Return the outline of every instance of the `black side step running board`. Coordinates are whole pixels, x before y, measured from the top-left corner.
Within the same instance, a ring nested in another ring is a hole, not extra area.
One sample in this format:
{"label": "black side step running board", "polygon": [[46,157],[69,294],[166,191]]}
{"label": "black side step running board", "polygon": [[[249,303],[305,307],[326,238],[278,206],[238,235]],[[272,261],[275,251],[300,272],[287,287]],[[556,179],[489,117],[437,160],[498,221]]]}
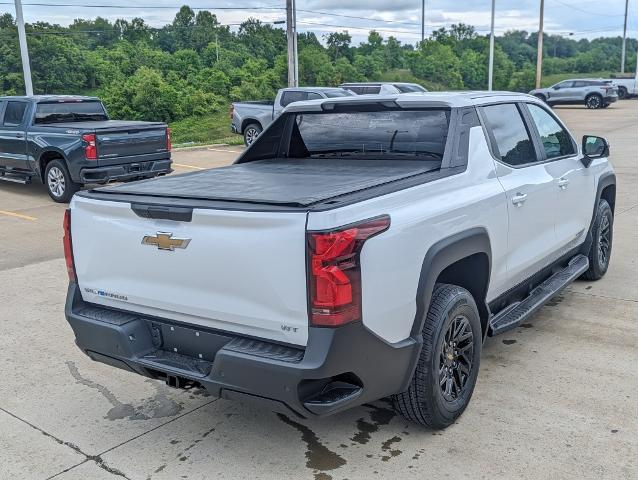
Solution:
{"label": "black side step running board", "polygon": [[25,184],[26,185],[32,183],[32,176],[27,174],[16,173],[7,171],[0,171],[0,181],[12,182],[13,183]]}
{"label": "black side step running board", "polygon": [[588,259],[585,255],[579,254],[572,258],[566,268],[554,274],[532,291],[529,296],[520,302],[517,302],[509,306],[490,318],[490,329],[489,336],[495,336],[501,334],[516,327],[538,310],[550,299],[583,274],[589,267],[589,263]]}

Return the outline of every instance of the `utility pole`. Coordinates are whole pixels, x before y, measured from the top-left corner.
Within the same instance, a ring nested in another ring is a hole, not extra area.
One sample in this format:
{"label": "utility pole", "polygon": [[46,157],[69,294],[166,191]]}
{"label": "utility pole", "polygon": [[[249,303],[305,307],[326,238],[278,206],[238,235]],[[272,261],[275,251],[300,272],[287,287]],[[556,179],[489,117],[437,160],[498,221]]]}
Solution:
{"label": "utility pole", "polygon": [[493,78],[494,56],[494,50],[495,34],[494,30],[495,24],[495,0],[492,0],[491,21],[489,52],[488,80],[488,90],[492,92],[493,86]]}
{"label": "utility pole", "polygon": [[294,29],[294,19],[293,0],[286,0],[286,15],[287,43],[288,87],[293,87],[297,86],[296,71],[296,41]]}
{"label": "utility pole", "polygon": [[296,5],[296,0],[292,0],[293,18],[293,29],[294,51],[294,77],[295,87],[299,87],[298,57],[297,32],[297,28]]}
{"label": "utility pole", "polygon": [[27,96],[33,96],[33,91],[30,64],[29,57],[23,13],[21,0],[15,0],[16,17],[21,55],[23,70],[25,89]]}
{"label": "utility pole", "polygon": [[421,32],[421,42],[423,42],[425,37],[425,0],[422,0],[422,4],[421,27],[422,25]]}
{"label": "utility pole", "polygon": [[628,1],[630,0],[625,0],[625,9],[624,18],[623,35],[621,55],[621,67],[620,72],[623,73],[625,72],[626,45],[627,22],[628,14]]}
{"label": "utility pole", "polygon": [[216,55],[216,61],[218,64],[219,60],[219,44],[218,35],[219,34],[215,33]]}
{"label": "utility pole", "polygon": [[544,20],[544,0],[540,0],[540,10],[539,29],[537,47],[537,56],[535,88],[540,88],[541,86],[542,69],[543,51]]}

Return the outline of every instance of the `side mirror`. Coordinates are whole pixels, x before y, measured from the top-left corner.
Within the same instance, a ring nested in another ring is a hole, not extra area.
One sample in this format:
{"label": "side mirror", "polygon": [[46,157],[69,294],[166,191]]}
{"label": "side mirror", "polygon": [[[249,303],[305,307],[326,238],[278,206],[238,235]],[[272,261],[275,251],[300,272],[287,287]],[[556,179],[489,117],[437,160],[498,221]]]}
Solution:
{"label": "side mirror", "polygon": [[600,158],[608,157],[610,152],[609,142],[605,138],[596,136],[585,135],[582,140],[582,151],[583,155],[582,162],[586,167],[589,167],[593,160]]}

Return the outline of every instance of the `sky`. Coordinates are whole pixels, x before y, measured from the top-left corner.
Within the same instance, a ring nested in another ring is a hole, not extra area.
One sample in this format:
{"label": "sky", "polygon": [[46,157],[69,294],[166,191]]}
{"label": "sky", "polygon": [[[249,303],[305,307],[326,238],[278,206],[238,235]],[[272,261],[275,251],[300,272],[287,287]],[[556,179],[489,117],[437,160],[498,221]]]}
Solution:
{"label": "sky", "polygon": [[[109,2],[102,0],[22,0],[26,22],[42,21],[67,25],[77,18],[91,18],[99,16],[109,19],[142,17],[150,26],[161,26],[170,22],[181,5],[187,4],[193,8],[208,9],[215,13],[221,23],[233,25],[251,17],[266,21],[285,20],[285,0],[193,0],[189,2],[174,0],[117,0]],[[421,38],[421,0],[297,0],[298,31],[314,31],[320,39],[326,32],[348,30],[356,43],[365,39],[369,30],[376,29],[385,38],[391,35],[406,43],[414,43]],[[580,38],[622,35],[625,0],[607,0],[603,3],[598,0],[545,0],[545,31]],[[425,0],[426,35],[433,30],[460,22],[473,25],[479,33],[489,33],[491,0]],[[495,30],[497,34],[514,29],[538,31],[539,0],[496,0]],[[628,36],[638,37],[638,0],[629,0]],[[13,0],[0,0],[0,14],[6,12],[15,14]]]}

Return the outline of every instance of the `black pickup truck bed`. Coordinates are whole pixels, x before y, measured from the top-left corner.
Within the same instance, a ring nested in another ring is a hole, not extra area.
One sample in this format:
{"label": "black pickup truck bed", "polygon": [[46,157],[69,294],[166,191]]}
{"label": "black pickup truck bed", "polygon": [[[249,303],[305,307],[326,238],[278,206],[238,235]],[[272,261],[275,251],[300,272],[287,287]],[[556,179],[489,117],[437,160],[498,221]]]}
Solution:
{"label": "black pickup truck bed", "polygon": [[305,207],[340,196],[439,170],[440,161],[395,160],[391,161],[365,160],[314,159],[285,159],[257,161],[208,170],[147,180],[134,183],[101,188],[95,191],[117,194],[204,200],[212,200]]}

